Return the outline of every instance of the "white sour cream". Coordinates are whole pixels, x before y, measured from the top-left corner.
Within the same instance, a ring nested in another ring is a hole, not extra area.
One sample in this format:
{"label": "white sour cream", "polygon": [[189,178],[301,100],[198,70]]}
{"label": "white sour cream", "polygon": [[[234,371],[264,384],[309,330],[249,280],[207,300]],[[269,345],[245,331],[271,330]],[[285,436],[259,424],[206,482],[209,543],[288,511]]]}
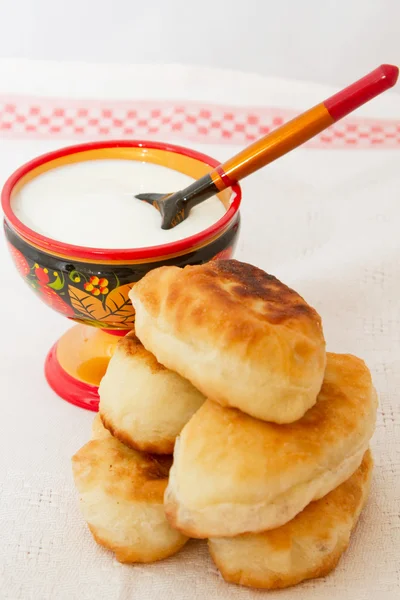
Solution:
{"label": "white sour cream", "polygon": [[140,192],[168,193],[183,189],[194,180],[183,174],[159,165],[128,160],[104,159],[83,162],[58,167],[36,177],[21,188],[12,199],[12,207],[15,214],[26,226],[47,237],[70,244],[108,249],[146,247],[173,242],[198,233],[215,223],[225,214],[225,208],[217,197],[213,197],[193,208],[187,220],[170,230],[161,230],[161,216],[154,207],[133,197]]}

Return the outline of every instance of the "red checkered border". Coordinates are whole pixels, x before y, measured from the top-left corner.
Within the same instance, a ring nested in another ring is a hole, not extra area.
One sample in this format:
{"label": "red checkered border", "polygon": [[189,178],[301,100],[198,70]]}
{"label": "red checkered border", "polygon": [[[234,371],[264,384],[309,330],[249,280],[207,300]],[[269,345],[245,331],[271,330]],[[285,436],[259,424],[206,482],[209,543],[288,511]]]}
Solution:
{"label": "red checkered border", "polygon": [[[191,102],[145,100],[141,101],[108,101],[59,99],[21,96],[0,96],[0,138],[15,139],[36,139],[57,138],[82,140],[143,138],[174,141],[183,140],[198,143],[247,145],[295,116],[297,111],[272,107],[243,107]],[[307,146],[311,148],[400,148],[400,120],[379,120],[351,117],[337,123],[309,142]]]}

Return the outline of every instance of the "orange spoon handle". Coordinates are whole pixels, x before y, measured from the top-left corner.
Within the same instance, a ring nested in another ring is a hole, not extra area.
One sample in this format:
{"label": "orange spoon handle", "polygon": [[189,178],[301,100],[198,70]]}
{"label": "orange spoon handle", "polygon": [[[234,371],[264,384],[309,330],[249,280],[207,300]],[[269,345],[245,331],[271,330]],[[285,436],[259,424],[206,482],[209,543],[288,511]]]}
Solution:
{"label": "orange spoon handle", "polygon": [[397,80],[399,71],[396,66],[382,65],[366,76],[262,138],[184,189],[172,194],[140,194],[135,196],[140,200],[150,203],[158,209],[162,216],[162,229],[168,229],[175,226],[187,218],[192,208],[221,191],[304,143],[352,111],[394,85]]}
{"label": "orange spoon handle", "polygon": [[389,88],[396,84],[399,71],[397,67],[392,65],[382,65],[361,79],[319,104],[268,134],[216,168],[210,174],[211,178],[217,189],[221,191],[306,142],[335,122]]}

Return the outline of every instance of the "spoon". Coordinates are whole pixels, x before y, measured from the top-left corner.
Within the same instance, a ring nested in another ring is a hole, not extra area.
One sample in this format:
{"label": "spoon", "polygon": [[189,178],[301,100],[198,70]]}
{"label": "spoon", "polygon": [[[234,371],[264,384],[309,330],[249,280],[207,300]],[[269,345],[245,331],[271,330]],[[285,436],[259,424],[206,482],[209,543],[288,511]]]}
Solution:
{"label": "spoon", "polygon": [[359,80],[255,142],[184,189],[174,193],[166,194],[144,193],[134,197],[151,204],[162,214],[162,229],[173,228],[187,218],[192,208],[287,153],[309,140],[334,123],[386,90],[395,85],[399,72],[398,66],[383,64]]}

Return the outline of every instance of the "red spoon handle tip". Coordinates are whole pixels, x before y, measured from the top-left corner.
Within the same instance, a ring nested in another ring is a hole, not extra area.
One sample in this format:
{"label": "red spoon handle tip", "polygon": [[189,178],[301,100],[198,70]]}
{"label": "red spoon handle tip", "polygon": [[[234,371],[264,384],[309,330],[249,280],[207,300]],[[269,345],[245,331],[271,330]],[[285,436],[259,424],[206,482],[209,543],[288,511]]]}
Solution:
{"label": "red spoon handle tip", "polygon": [[394,86],[398,79],[399,71],[397,66],[387,64],[383,64],[367,75],[326,100],[323,103],[334,120],[337,121],[384,91]]}

